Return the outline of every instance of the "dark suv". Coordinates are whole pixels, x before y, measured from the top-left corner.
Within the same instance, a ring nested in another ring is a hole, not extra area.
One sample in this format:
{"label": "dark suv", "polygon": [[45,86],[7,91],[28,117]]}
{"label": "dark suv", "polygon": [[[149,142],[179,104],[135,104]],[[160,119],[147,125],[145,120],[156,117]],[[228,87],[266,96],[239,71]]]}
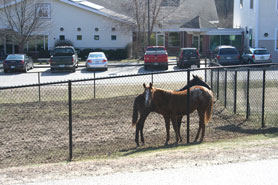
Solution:
{"label": "dark suv", "polygon": [[179,54],[177,58],[177,67],[179,68],[184,67],[189,68],[193,65],[197,65],[198,68],[200,68],[200,56],[198,50],[195,48],[181,48]]}
{"label": "dark suv", "polygon": [[215,48],[215,49],[211,54],[211,60],[214,64],[227,65],[237,65],[241,63],[240,59],[240,55],[238,51],[235,47],[231,46],[226,46],[222,45]]}

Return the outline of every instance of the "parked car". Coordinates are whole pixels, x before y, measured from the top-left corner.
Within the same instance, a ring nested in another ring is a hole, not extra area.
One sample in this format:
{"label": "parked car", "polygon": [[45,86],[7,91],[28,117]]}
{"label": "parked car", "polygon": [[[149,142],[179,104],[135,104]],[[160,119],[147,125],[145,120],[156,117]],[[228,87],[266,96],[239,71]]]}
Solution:
{"label": "parked car", "polygon": [[241,64],[241,59],[240,55],[236,47],[223,45],[215,48],[215,49],[211,54],[211,59],[213,63],[217,63],[221,65],[236,65]]}
{"label": "parked car", "polygon": [[50,61],[51,72],[55,71],[53,70],[69,69],[74,72],[78,66],[78,56],[77,52],[74,47],[70,46],[57,46],[59,47],[55,47],[53,54],[51,57],[49,63]]}
{"label": "parked car", "polygon": [[107,70],[108,68],[108,62],[107,58],[103,52],[90,52],[87,58],[86,63],[86,68],[87,70],[94,69],[102,69]]}
{"label": "parked car", "polygon": [[146,50],[144,56],[144,69],[146,70],[150,68],[151,67],[161,67],[166,70],[168,69],[168,54],[165,47],[163,46],[148,46]]}
{"label": "parked car", "polygon": [[177,58],[177,67],[179,68],[184,67],[189,68],[193,65],[197,65],[198,68],[200,68],[200,58],[199,51],[195,48],[181,48],[179,54]]}
{"label": "parked car", "polygon": [[9,71],[10,70],[14,70],[12,71],[19,70],[25,72],[26,72],[30,69],[33,69],[33,65],[34,66],[32,58],[28,56],[25,54],[11,54],[6,57],[6,58],[3,62],[3,68],[5,73]]}
{"label": "parked car", "polygon": [[267,63],[271,63],[272,61],[272,57],[271,55],[266,48],[250,48],[248,51],[243,53],[242,58],[242,62],[245,64],[250,64]]}

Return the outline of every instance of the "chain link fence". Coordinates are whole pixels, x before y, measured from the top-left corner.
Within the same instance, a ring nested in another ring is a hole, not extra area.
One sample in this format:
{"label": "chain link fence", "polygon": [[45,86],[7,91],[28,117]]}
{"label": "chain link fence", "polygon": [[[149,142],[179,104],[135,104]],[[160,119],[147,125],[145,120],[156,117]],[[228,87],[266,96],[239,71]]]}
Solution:
{"label": "chain link fence", "polygon": [[[216,100],[213,117],[206,130],[205,141],[214,141],[224,138],[232,138],[247,134],[258,133],[262,125],[271,128],[278,128],[277,117],[278,103],[276,99],[278,82],[277,71],[270,68],[269,70],[225,68],[207,68],[205,69],[196,69],[172,71],[133,75],[86,79],[55,83],[47,83],[14,87],[0,88],[0,168],[32,164],[64,161],[73,159],[75,160],[108,156],[123,152],[134,152],[135,146],[135,127],[131,126],[134,99],[143,92],[142,84],[152,82],[155,87],[176,90],[180,89],[186,85],[188,76],[199,75],[211,86]],[[144,148],[163,147],[166,137],[165,125],[163,117],[156,113],[151,113],[146,120],[144,128],[145,144]],[[184,116],[181,129],[183,144],[187,143],[186,136],[192,142],[197,132],[199,117],[195,111],[190,117],[190,131],[186,125],[186,116]],[[171,127],[171,134],[170,144],[175,142],[174,131]],[[190,133],[188,137],[187,130]],[[245,121],[247,119],[252,121]]]}

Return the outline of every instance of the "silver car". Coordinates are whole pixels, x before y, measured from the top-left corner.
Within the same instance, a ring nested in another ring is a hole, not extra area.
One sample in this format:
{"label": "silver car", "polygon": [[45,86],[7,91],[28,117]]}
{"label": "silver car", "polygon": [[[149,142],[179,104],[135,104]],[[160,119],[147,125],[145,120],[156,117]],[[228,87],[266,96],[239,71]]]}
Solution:
{"label": "silver car", "polygon": [[86,68],[87,70],[94,69],[102,69],[107,70],[108,68],[108,61],[104,53],[102,52],[90,52],[87,58],[86,63]]}
{"label": "silver car", "polygon": [[242,58],[243,63],[247,64],[251,64],[266,63],[270,63],[272,62],[272,58],[270,53],[268,52],[266,48],[250,48],[247,52],[243,53]]}

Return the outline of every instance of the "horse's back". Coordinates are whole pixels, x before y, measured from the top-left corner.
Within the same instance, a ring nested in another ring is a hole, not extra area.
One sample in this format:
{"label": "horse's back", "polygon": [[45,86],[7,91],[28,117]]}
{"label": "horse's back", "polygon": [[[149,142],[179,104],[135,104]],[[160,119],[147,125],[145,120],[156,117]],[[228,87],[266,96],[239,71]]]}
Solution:
{"label": "horse's back", "polygon": [[213,94],[211,90],[203,86],[194,86],[190,88],[189,101],[190,99],[189,106],[189,110],[187,110],[188,92],[187,90],[179,91],[171,91],[160,89],[159,88],[160,93],[157,93],[156,102],[156,103],[159,107],[160,111],[163,114],[176,115],[184,115],[188,113],[192,113],[194,110],[198,109],[202,109],[202,106],[206,108],[212,104],[213,100]]}

